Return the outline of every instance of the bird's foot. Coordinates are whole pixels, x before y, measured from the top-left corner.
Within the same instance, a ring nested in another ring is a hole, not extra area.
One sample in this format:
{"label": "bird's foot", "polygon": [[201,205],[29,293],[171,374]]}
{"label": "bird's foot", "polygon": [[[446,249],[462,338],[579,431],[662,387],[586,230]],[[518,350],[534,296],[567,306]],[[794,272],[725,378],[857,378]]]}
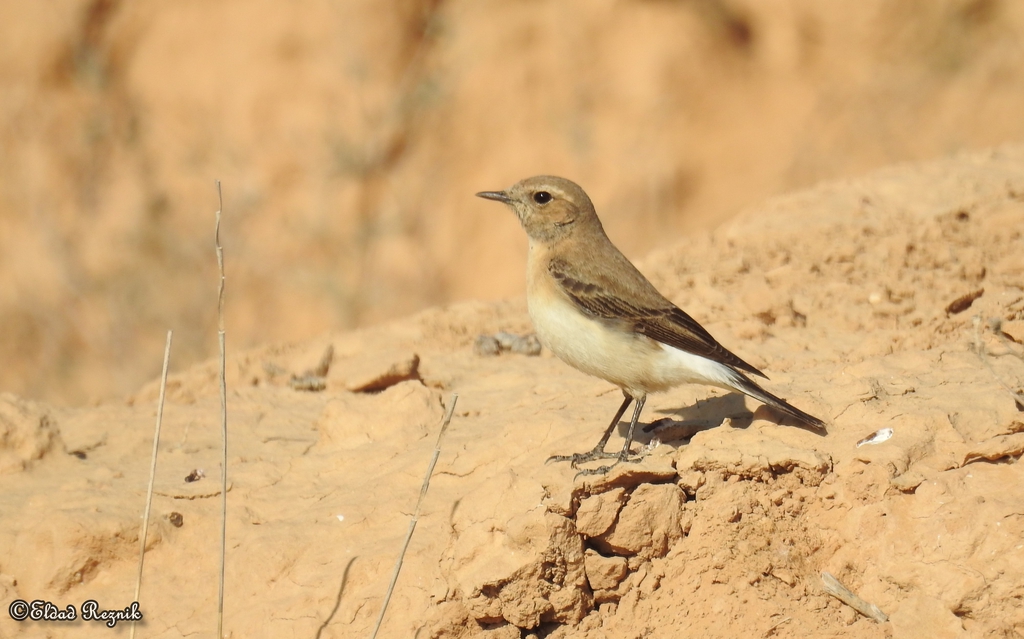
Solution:
{"label": "bird's foot", "polygon": [[548,458],[545,463],[568,461],[573,469],[578,469],[579,464],[585,463],[601,459],[615,459],[612,464],[591,469],[580,469],[576,476],[587,475],[603,475],[620,463],[637,463],[645,457],[648,451],[644,449],[638,453],[626,450],[619,452],[607,452],[601,449],[595,449],[587,452],[568,455],[556,455]]}
{"label": "bird's foot", "polygon": [[596,448],[592,450],[584,453],[577,453],[569,455],[555,455],[548,458],[545,463],[569,461],[572,468],[577,468],[578,464],[585,463],[599,459],[617,459],[622,455],[617,452],[607,452],[599,448]]}
{"label": "bird's foot", "polygon": [[597,468],[578,469],[576,477],[584,476],[605,475],[614,467],[621,463],[637,463],[643,460],[646,455],[645,451],[640,453],[623,456],[624,455],[611,455],[617,460],[609,465],[597,467]]}

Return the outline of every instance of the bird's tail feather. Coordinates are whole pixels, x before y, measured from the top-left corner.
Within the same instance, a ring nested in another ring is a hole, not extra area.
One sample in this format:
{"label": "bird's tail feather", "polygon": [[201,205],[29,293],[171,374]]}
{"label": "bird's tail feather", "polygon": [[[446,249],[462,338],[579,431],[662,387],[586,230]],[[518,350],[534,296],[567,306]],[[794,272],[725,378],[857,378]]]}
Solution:
{"label": "bird's tail feather", "polygon": [[770,393],[759,386],[742,373],[736,372],[736,389],[808,425],[824,431],[827,429],[824,421],[805,412],[793,406],[786,401]]}

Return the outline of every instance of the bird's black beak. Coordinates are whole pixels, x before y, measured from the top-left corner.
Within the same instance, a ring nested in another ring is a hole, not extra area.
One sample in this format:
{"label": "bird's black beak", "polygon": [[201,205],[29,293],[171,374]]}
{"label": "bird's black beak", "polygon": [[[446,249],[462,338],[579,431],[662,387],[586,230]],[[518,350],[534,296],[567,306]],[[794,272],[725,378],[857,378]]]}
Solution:
{"label": "bird's black beak", "polygon": [[498,201],[509,205],[512,201],[511,197],[504,191],[485,191],[476,193],[476,197]]}

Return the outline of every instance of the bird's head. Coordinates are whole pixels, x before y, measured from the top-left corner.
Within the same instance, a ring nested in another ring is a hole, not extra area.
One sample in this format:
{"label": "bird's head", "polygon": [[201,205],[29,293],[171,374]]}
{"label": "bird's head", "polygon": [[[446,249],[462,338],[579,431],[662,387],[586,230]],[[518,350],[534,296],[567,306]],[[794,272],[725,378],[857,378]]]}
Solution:
{"label": "bird's head", "polygon": [[583,189],[570,180],[553,176],[536,176],[520,181],[505,191],[487,191],[476,193],[478,197],[503,202],[513,209],[531,240],[546,243],[555,242],[580,229],[601,228],[593,204]]}

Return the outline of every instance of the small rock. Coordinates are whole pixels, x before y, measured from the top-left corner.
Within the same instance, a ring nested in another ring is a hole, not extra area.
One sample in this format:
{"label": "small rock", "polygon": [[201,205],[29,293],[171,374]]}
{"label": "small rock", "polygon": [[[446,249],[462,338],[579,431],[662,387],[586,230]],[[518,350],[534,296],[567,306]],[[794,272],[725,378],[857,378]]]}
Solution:
{"label": "small rock", "polygon": [[292,377],[288,384],[294,390],[310,392],[319,392],[325,390],[327,386],[327,381],[325,377],[308,375]]}
{"label": "small rock", "polygon": [[625,500],[625,488],[616,488],[607,492],[591,496],[581,502],[575,517],[577,531],[588,537],[594,537],[604,534],[614,523]]}
{"label": "small rock", "polygon": [[627,561],[622,557],[604,557],[592,549],[587,549],[584,561],[585,571],[592,590],[612,590],[618,587],[619,583],[624,579],[628,572]]}
{"label": "small rock", "polygon": [[840,616],[841,620],[844,625],[849,626],[856,622],[859,618],[858,612],[849,607],[845,607],[840,611]]}
{"label": "small rock", "polygon": [[741,520],[742,515],[738,507],[734,504],[724,504],[719,510],[718,514],[726,523],[735,523]]}
{"label": "small rock", "polygon": [[519,336],[506,332],[502,331],[495,334],[494,337],[503,351],[508,351],[512,350],[513,344],[521,339]]}
{"label": "small rock", "polygon": [[502,331],[492,335],[479,335],[474,343],[474,351],[481,356],[496,356],[503,352],[508,352],[530,356],[538,356],[541,351],[541,345],[535,334],[518,335]]}
{"label": "small rock", "polygon": [[631,556],[638,555],[647,558],[664,556],[672,545],[683,538],[682,515],[685,496],[680,488],[674,484],[643,484],[634,490],[627,503],[619,513],[618,519],[608,532],[594,539],[595,546],[612,554]]}
{"label": "small rock", "polygon": [[501,350],[501,345],[495,337],[488,335],[479,335],[474,343],[474,352],[478,355],[487,357],[500,355]]}
{"label": "small rock", "polygon": [[787,585],[791,587],[796,584],[796,577],[792,572],[786,569],[773,569],[771,572],[772,575]]}
{"label": "small rock", "polygon": [[537,356],[541,354],[542,347],[538,339],[535,335],[531,334],[522,337],[514,342],[510,350],[514,353],[529,356]]}
{"label": "small rock", "polygon": [[697,491],[705,482],[705,474],[694,470],[680,473],[676,484],[685,491],[687,495],[691,497],[695,496]]}
{"label": "small rock", "polygon": [[906,493],[913,493],[921,483],[925,481],[925,477],[920,473],[914,470],[910,470],[890,480],[890,484],[899,491]]}

